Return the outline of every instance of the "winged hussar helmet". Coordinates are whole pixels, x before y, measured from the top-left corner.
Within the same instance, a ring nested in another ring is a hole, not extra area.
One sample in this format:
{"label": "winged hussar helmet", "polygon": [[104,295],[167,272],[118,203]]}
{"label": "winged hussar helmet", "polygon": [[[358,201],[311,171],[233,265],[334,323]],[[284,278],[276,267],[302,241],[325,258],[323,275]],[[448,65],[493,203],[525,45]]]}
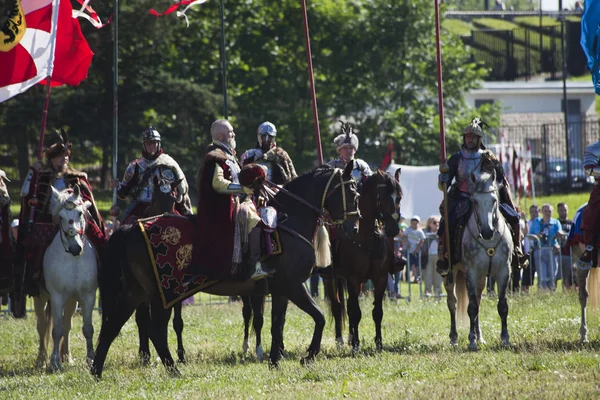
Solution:
{"label": "winged hussar helmet", "polygon": [[351,124],[347,122],[340,121],[342,124],[342,134],[338,135],[334,140],[334,143],[336,147],[336,150],[338,150],[345,146],[349,145],[355,148],[358,151],[359,145],[358,137],[353,133],[353,128]]}
{"label": "winged hussar helmet", "polygon": [[48,144],[44,153],[45,157],[49,160],[57,156],[66,154],[68,156],[70,155],[72,144],[70,140],[66,131],[62,129],[60,131],[56,131],[52,134],[48,135],[49,137],[45,140],[48,140]]}

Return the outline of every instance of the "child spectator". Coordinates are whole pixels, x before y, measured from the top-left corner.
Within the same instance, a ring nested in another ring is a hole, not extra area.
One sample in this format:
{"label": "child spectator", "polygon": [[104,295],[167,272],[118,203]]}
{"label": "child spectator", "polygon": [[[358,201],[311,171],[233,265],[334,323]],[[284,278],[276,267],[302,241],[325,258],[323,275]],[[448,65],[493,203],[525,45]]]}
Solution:
{"label": "child spectator", "polygon": [[420,276],[418,270],[419,265],[423,266],[422,259],[422,249],[425,239],[425,234],[419,226],[420,218],[418,215],[414,215],[411,219],[409,227],[405,230],[404,234],[405,244],[407,251],[407,262],[413,275],[413,283],[418,283],[420,280]]}
{"label": "child spectator", "polygon": [[438,259],[438,238],[437,233],[440,221],[440,216],[430,216],[427,221],[426,227],[424,231],[426,238],[424,251],[427,251],[428,255],[428,260],[424,272],[425,296],[431,296],[432,290],[436,297],[440,298],[442,293],[441,284],[442,286],[442,277],[437,272],[435,267]]}

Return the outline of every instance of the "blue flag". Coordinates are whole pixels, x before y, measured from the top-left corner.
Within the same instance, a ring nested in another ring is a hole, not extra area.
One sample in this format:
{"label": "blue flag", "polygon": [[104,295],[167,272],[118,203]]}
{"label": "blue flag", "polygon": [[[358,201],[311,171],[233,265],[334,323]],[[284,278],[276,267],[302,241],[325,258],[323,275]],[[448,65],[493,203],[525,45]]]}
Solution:
{"label": "blue flag", "polygon": [[588,66],[591,72],[596,95],[600,95],[600,8],[600,0],[585,0],[585,9],[581,21],[581,36],[580,43],[588,61]]}

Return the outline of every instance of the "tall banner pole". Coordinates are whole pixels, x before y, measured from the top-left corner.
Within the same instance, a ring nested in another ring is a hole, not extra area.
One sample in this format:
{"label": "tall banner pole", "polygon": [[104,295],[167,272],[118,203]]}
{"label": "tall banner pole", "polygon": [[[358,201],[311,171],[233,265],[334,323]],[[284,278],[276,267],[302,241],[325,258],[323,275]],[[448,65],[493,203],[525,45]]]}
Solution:
{"label": "tall banner pole", "polygon": [[[114,29],[113,52],[113,164],[112,166],[113,182],[117,182],[118,146],[118,78],[119,80],[118,71],[118,47],[119,43],[118,30],[119,0],[114,0]],[[117,186],[113,184],[113,206],[117,204]],[[116,228],[116,215],[113,215],[113,227]]]}
{"label": "tall banner pole", "polygon": [[[46,128],[51,88],[50,83],[51,79],[49,75],[46,79],[45,92],[45,98],[43,110],[37,153],[37,161],[42,162],[42,157],[44,142],[44,137]],[[30,210],[27,229],[30,231],[33,225],[35,213],[35,209],[37,205],[37,194],[39,178],[39,172],[34,170],[32,179],[33,187],[33,194],[31,199],[29,200]]]}
{"label": "tall banner pole", "polygon": [[227,86],[226,53],[226,49],[224,19],[224,0],[220,0],[220,13],[221,35],[221,52],[222,74],[222,78],[224,109],[224,118],[227,119],[228,117],[228,95]]}
{"label": "tall banner pole", "polygon": [[[440,126],[440,165],[439,170],[441,174],[449,174],[449,167],[446,161],[445,131],[444,118],[443,92],[442,65],[440,34],[440,28],[439,5],[438,0],[434,0],[435,6],[435,21],[436,43],[437,71],[438,93],[438,102]],[[445,245],[450,267],[452,264],[449,229],[448,218],[448,196],[447,189],[448,182],[442,184],[444,200],[445,238]]]}
{"label": "tall banner pole", "polygon": [[311,52],[309,31],[306,0],[302,0],[302,8],[303,12],[304,28],[306,47],[306,51],[308,66],[309,78],[314,122],[316,139],[317,155],[319,165],[323,164],[323,158],[321,142],[317,104],[312,61],[312,56]]}

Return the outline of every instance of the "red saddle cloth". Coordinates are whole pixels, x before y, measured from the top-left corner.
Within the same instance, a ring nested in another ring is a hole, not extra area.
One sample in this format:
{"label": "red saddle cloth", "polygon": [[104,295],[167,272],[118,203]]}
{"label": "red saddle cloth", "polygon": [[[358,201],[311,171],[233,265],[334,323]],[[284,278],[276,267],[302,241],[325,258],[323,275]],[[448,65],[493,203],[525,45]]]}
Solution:
{"label": "red saddle cloth", "polygon": [[214,282],[209,282],[208,277],[190,266],[194,239],[195,223],[186,217],[178,216],[163,216],[137,220],[147,244],[149,255],[151,259],[163,305],[163,307],[168,308],[199,291]]}

